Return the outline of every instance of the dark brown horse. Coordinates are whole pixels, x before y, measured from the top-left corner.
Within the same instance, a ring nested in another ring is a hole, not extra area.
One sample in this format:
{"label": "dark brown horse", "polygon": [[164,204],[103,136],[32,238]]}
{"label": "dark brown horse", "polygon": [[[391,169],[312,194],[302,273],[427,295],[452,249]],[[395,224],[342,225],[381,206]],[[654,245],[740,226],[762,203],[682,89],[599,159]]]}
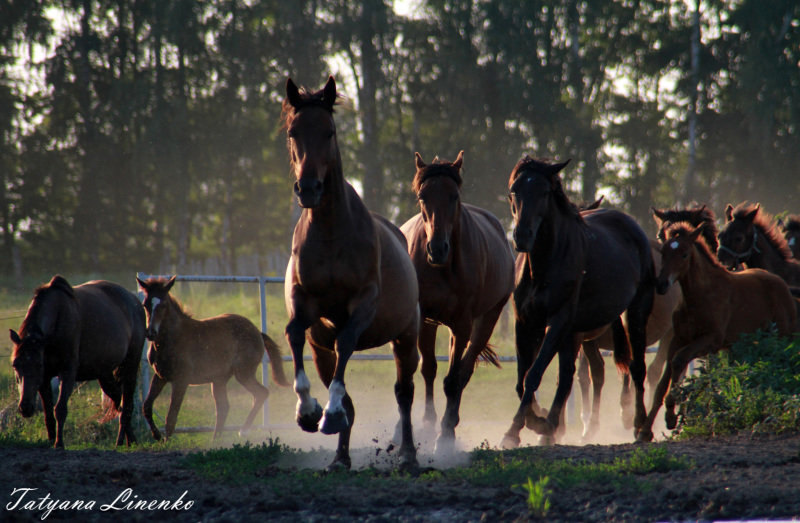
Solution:
{"label": "dark brown horse", "polygon": [[446,325],[451,331],[448,372],[443,385],[448,404],[441,423],[441,431],[436,451],[448,451],[454,440],[462,393],[470,378],[479,356],[499,366],[496,356],[488,343],[496,323],[513,290],[514,282],[514,260],[501,223],[494,215],[483,209],[461,202],[463,150],[453,163],[436,160],[427,166],[420,155],[416,154],[416,171],[412,187],[417,196],[421,212],[406,222],[401,228],[408,241],[408,250],[418,276],[421,315],[424,320],[419,337],[419,347],[422,358],[422,372],[426,386],[425,422],[432,423],[436,420],[433,398],[433,385],[437,368],[435,353],[436,332],[439,325]]}
{"label": "dark brown horse", "polygon": [[[290,78],[286,86],[287,97],[283,105],[292,170],[295,177],[294,192],[303,211],[295,228],[285,282],[285,299],[289,317],[286,335],[292,350],[295,372],[294,388],[298,396],[297,421],[302,430],[340,435],[332,467],[350,467],[349,442],[355,411],[344,384],[345,367],[353,352],[392,343],[397,369],[395,393],[399,408],[402,439],[400,458],[402,467],[416,467],[416,451],[412,436],[411,413],[414,387],[412,378],[420,359],[416,346],[420,321],[416,273],[406,250],[406,241],[399,229],[383,218],[370,213],[351,185],[344,178],[333,116],[337,94],[335,81],[332,76],[319,92],[300,91]],[[329,400],[324,411],[310,394],[310,383],[304,370],[303,351],[306,335],[312,348],[318,373],[329,391]]]}
{"label": "dark brown horse", "polygon": [[792,252],[793,256],[796,260],[800,260],[800,215],[790,215],[784,220],[779,220],[778,223],[783,233],[788,245]]}
{"label": "dark brown horse", "polygon": [[665,232],[665,240],[662,246],[662,268],[657,280],[657,290],[662,293],[676,280],[681,286],[683,299],[673,316],[674,337],[668,351],[667,364],[656,388],[651,409],[637,439],[641,441],[649,441],[653,439],[652,426],[663,401],[666,408],[665,416],[667,428],[674,429],[678,421],[674,411],[676,400],[671,390],[684,372],[689,361],[728,348],[742,334],[775,327],[782,336],[790,334],[797,319],[794,300],[785,282],[775,275],[759,269],[748,269],[738,272],[731,272],[721,265],[701,237],[703,226],[695,227],[685,222],[671,225]]}
{"label": "dark brown horse", "polygon": [[[626,312],[633,356],[630,369],[636,389],[636,413],[634,425],[637,429],[645,421],[644,395],[646,322],[652,308],[654,289],[654,272],[649,240],[640,226],[628,215],[614,210],[600,209],[581,214],[565,195],[558,173],[567,163],[554,164],[526,157],[514,167],[509,180],[509,198],[514,223],[513,240],[523,262],[514,293],[518,371],[517,391],[521,399],[520,406],[503,441],[503,447],[519,445],[519,433],[525,424],[548,438],[552,438],[572,385],[577,349],[590,332],[603,329]],[[534,396],[545,370],[557,353],[559,357],[558,385],[552,407],[545,419],[533,411]],[[618,365],[626,366],[626,359],[617,358]]]}
{"label": "dark brown horse", "polygon": [[158,279],[137,280],[144,294],[144,306],[148,316],[147,335],[151,342],[147,357],[154,370],[147,396],[143,404],[143,412],[154,438],[160,441],[161,435],[154,423],[152,415],[153,403],[167,383],[172,383],[172,393],[165,424],[166,438],[174,433],[179,411],[188,386],[211,383],[216,408],[215,439],[224,427],[229,408],[227,396],[227,383],[233,375],[253,396],[253,405],[239,433],[247,431],[268,397],[269,390],[256,380],[256,371],[266,349],[268,353],[274,381],[280,385],[289,386],[283,371],[280,351],[274,341],[257,329],[248,318],[234,314],[226,314],[202,320],[193,319],[170,293],[175,280],[174,276],[168,280]]}
{"label": "dark brown horse", "polygon": [[[67,414],[67,404],[76,382],[97,379],[103,391],[112,401],[114,408],[120,411],[119,428],[116,444],[120,445],[125,440],[128,445],[136,442],[131,423],[134,396],[142,349],[145,339],[145,313],[136,296],[119,285],[105,281],[92,281],[73,288],[62,276],[56,274],[49,283],[37,289],[18,333],[11,329],[10,336],[13,343],[12,364],[16,374],[20,394],[19,411],[24,417],[31,417],[35,410],[35,399],[37,392],[41,397],[48,437],[56,448],[64,448],[63,429]],[[50,380],[57,376],[60,381],[59,395],[54,407]]]}
{"label": "dark brown horse", "polygon": [[745,202],[733,208],[729,203],[725,210],[726,222],[719,234],[720,245],[717,254],[721,263],[731,269],[743,264],[750,268],[760,268],[778,275],[791,286],[800,286],[800,262],[794,258],[785,238],[781,235],[771,216],[762,211],[759,205]]}

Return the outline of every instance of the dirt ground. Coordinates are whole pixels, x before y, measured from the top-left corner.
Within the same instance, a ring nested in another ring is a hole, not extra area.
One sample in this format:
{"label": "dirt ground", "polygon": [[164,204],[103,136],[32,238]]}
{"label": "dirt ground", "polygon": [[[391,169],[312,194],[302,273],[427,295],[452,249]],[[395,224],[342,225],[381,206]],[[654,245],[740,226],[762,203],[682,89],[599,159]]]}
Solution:
{"label": "dirt ground", "polygon": [[[1,521],[32,521],[74,519],[78,521],[353,521],[510,521],[530,518],[522,495],[507,488],[479,488],[463,483],[429,481],[410,482],[403,492],[389,491],[380,486],[352,487],[337,492],[336,499],[315,495],[313,489],[275,496],[254,484],[242,487],[207,480],[181,465],[182,452],[128,452],[4,448],[0,450],[0,487],[2,494]],[[655,487],[636,495],[602,483],[575,488],[553,485],[548,520],[575,521],[631,520],[636,521],[747,519],[788,519],[800,517],[800,435],[786,436],[721,438],[680,442],[659,442],[652,445],[665,445],[672,456],[683,456],[692,464],[689,469],[644,475],[640,477]],[[606,463],[634,448],[635,444],[581,445],[559,445],[547,449],[548,459],[573,459]],[[64,501],[95,501],[88,510],[54,510],[48,514],[37,506],[41,497]],[[124,510],[127,501],[148,500],[169,501],[172,509],[155,511]],[[354,449],[363,463],[376,449]],[[288,468],[265,470],[264,474],[291,474],[291,463]],[[101,510],[102,505],[112,505],[123,510]]]}

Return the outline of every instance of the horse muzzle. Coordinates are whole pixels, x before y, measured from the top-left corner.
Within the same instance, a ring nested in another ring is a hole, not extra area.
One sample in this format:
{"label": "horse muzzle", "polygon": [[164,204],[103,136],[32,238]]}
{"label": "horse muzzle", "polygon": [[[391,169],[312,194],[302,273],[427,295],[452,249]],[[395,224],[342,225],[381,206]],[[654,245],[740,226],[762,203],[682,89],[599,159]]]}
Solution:
{"label": "horse muzzle", "polygon": [[428,264],[434,267],[440,267],[445,265],[448,259],[450,251],[450,245],[448,241],[429,241],[426,245],[427,260]]}
{"label": "horse muzzle", "polygon": [[32,417],[35,412],[35,405],[31,402],[20,402],[18,406],[18,411],[23,418],[28,418]]}
{"label": "horse muzzle", "polygon": [[655,289],[658,294],[662,295],[666,294],[674,282],[674,278],[672,276],[668,277],[663,277],[659,276],[656,281]]}
{"label": "horse muzzle", "polygon": [[293,188],[299,205],[304,208],[313,208],[319,205],[323,190],[323,185],[321,181],[315,178],[313,179],[304,178],[296,181]]}

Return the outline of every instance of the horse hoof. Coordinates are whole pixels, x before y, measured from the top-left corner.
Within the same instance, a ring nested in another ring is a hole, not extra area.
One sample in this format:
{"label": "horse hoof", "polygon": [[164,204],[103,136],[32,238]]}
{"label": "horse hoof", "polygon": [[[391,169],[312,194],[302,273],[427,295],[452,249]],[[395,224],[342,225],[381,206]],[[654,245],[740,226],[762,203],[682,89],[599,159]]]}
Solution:
{"label": "horse hoof", "polygon": [[349,424],[346,414],[343,409],[342,411],[333,412],[327,411],[325,412],[319,425],[319,430],[324,434],[329,435],[336,434],[348,428]]}
{"label": "horse hoof", "polygon": [[677,415],[673,412],[666,411],[665,414],[665,420],[667,429],[672,430],[676,428],[677,424]]}
{"label": "horse hoof", "polygon": [[304,415],[297,414],[296,421],[302,430],[308,432],[316,432],[318,429],[318,425],[323,415],[322,407],[317,403],[311,413]]}
{"label": "horse hoof", "polygon": [[399,470],[404,472],[408,472],[413,474],[419,470],[419,466],[418,462],[416,458],[416,453],[413,449],[407,452],[405,451],[401,452],[399,463]]}
{"label": "horse hoof", "polygon": [[556,439],[554,435],[550,434],[546,435],[541,435],[539,439],[539,445],[542,446],[551,446],[555,445],[556,441]]}
{"label": "horse hoof", "polygon": [[518,436],[513,436],[506,434],[500,444],[500,448],[507,450],[515,449],[519,447],[521,440]]}
{"label": "horse hoof", "polygon": [[440,436],[437,440],[435,445],[434,452],[436,456],[444,457],[449,456],[453,454],[455,449],[455,439],[453,438]]}
{"label": "horse hoof", "polygon": [[642,429],[635,433],[636,442],[641,443],[649,443],[654,439],[654,435],[652,431],[648,429]]}
{"label": "horse hoof", "polygon": [[350,470],[351,466],[351,461],[349,456],[345,457],[341,457],[337,456],[326,468],[327,472],[346,471]]}

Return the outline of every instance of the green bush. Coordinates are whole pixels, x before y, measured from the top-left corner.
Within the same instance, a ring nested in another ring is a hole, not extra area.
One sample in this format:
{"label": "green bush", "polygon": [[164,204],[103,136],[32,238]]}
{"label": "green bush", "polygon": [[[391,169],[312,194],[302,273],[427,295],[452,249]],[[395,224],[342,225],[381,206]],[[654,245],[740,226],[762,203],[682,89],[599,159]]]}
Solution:
{"label": "green bush", "polygon": [[797,341],[779,337],[773,334],[759,332],[752,335],[745,335],[726,352],[711,355],[699,369],[699,374],[688,378],[676,391],[679,404],[679,423],[674,435],[685,437],[733,434],[745,431],[775,434],[800,430],[800,348]]}

